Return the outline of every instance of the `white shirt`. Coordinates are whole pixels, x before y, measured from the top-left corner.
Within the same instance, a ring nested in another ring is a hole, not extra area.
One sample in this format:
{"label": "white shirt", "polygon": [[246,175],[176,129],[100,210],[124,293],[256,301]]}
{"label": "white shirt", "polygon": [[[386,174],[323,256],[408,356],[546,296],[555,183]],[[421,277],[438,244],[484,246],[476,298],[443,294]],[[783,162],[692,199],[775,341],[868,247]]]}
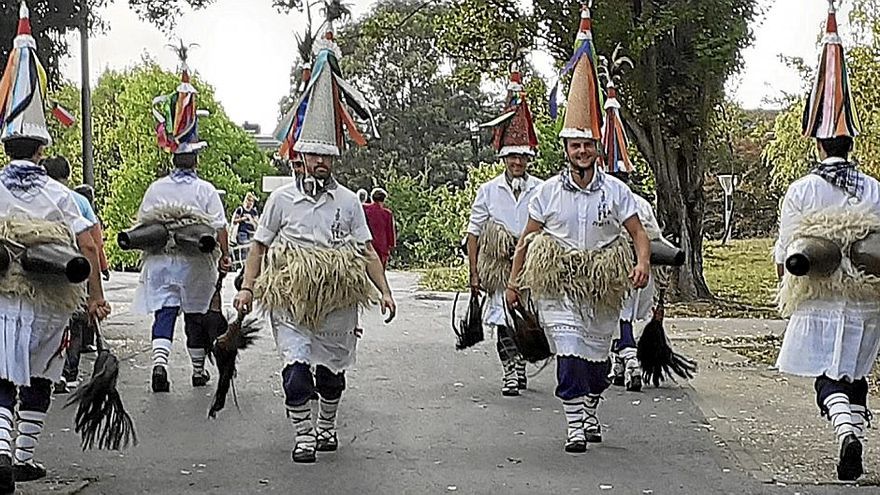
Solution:
{"label": "white shirt", "polygon": [[[774,251],[775,264],[784,264],[787,247],[792,240],[793,233],[798,227],[804,216],[830,208],[850,207],[855,208],[867,208],[876,213],[880,214],[880,183],[872,177],[865,175],[864,189],[861,199],[852,197],[843,189],[833,185],[824,179],[814,174],[809,174],[792,183],[783,199],[780,211],[779,230],[779,235]],[[827,163],[844,162],[839,158],[829,158],[822,162]]]}
{"label": "white shirt", "polygon": [[502,174],[480,186],[472,208],[467,232],[479,238],[487,221],[492,220],[503,226],[513,235],[519,236],[525,228],[529,217],[529,202],[544,181],[529,175],[520,194],[516,199],[504,173]]}
{"label": "white shirt", "polygon": [[630,218],[638,214],[639,209],[633,193],[623,182],[605,173],[603,186],[595,192],[566,190],[559,175],[546,181],[531,200],[529,208],[530,217],[543,225],[543,230],[569,249],[588,250],[605,247],[620,236],[623,223]]}
{"label": "white shirt", "polygon": [[200,213],[207,215],[211,220],[211,226],[219,230],[228,226],[223,205],[218,192],[212,184],[204,180],[198,178],[189,182],[177,182],[167,176],[154,182],[147,190],[141,204],[138,214],[138,218],[142,218],[144,214],[160,207],[177,206],[188,206]]}
{"label": "white shirt", "polygon": [[340,185],[335,188],[320,195],[317,200],[301,192],[296,183],[290,183],[274,191],[268,199],[254,238],[257,242],[269,246],[277,240],[287,244],[309,247],[334,248],[347,244],[365,244],[373,239],[366,221],[363,207],[355,193]]}
{"label": "white shirt", "polygon": [[649,201],[643,197],[637,194],[632,194],[637,204],[639,218],[649,238],[650,239],[654,239],[656,235],[660,235],[661,231],[660,227],[655,215],[653,207]]}
{"label": "white shirt", "polygon": [[[45,186],[35,195],[24,200],[16,197],[0,182],[0,217],[7,216],[24,216],[62,223],[68,227],[73,234],[79,234],[90,228],[92,224],[81,215],[73,197],[73,192],[63,185],[48,177]],[[13,161],[12,163],[33,166],[33,163],[25,161]]]}

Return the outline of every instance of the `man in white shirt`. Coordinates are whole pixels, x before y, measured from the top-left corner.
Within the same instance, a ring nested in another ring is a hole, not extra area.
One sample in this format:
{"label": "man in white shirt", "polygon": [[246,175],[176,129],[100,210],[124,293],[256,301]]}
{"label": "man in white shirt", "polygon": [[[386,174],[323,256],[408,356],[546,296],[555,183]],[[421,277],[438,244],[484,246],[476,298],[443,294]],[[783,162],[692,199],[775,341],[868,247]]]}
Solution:
{"label": "man in white shirt", "polygon": [[[293,150],[305,159],[293,182],[273,192],[268,199],[246,263],[242,286],[235,299],[235,308],[244,313],[251,312],[255,298],[271,323],[278,351],[284,361],[282,377],[286,409],[297,436],[291,456],[296,463],[314,463],[318,452],[335,452],[339,447],[336,426],[337,413],[346,384],[345,371],[355,364],[357,338],[358,310],[376,302],[372,286],[379,290],[382,312],[391,312],[390,321],[396,310],[383,266],[371,244],[371,236],[362,204],[355,193],[337,183],[332,174],[334,159],[341,154],[343,146],[341,130],[347,119],[338,109],[344,104],[339,91],[345,92],[347,102],[360,101],[361,95],[341,80],[338,70],[339,49],[331,35],[315,44],[316,62],[307,89],[293,110],[304,115]],[[318,416],[313,423],[311,401],[318,398]],[[357,130],[351,121],[348,136],[355,136]]]}
{"label": "man in white shirt", "polygon": [[[851,248],[871,233],[880,231],[880,182],[858,171],[857,164],[849,159],[859,128],[847,80],[845,57],[837,28],[835,6],[831,2],[816,83],[806,106],[803,123],[804,136],[816,139],[819,161],[807,175],[791,184],[782,202],[779,223],[779,235],[774,256],[781,282],[778,298],[783,316],[790,317],[777,363],[779,370],[785,373],[814,378],[818,406],[834,427],[839,446],[838,479],[846,481],[857,480],[863,473],[862,457],[866,426],[870,417],[867,407],[868,384],[866,380],[880,352],[880,285],[859,266]],[[786,269],[787,257],[798,250],[796,240],[818,238],[831,241],[829,257],[842,261],[831,273],[809,273],[805,276],[795,276]]]}
{"label": "man in white shirt", "polygon": [[[101,320],[109,314],[111,308],[104,298],[100,274],[98,250],[88,231],[92,224],[80,215],[72,192],[47,176],[46,170],[39,164],[44,148],[52,143],[45,120],[45,88],[38,75],[42,70],[36,51],[36,43],[31,34],[28,9],[22,3],[18,32],[8,66],[2,77],[0,100],[0,136],[6,155],[12,160],[0,172],[0,255],[6,260],[0,272],[0,340],[3,344],[0,354],[0,494],[14,493],[16,481],[29,481],[46,477],[46,469],[35,462],[34,456],[51,400],[51,385],[61,377],[63,361],[60,351],[68,318],[85,302],[90,318]],[[31,276],[23,260],[28,248],[47,244],[54,244],[80,250],[91,266],[86,285],[70,282],[68,277],[54,275]]]}
{"label": "man in white shirt", "polygon": [[[639,289],[647,284],[650,268],[650,245],[639,218],[636,202],[628,187],[602,170],[601,136],[602,113],[592,40],[590,11],[585,5],[581,13],[581,22],[575,48],[576,57],[565,67],[573,71],[561,137],[568,165],[561,173],[542,184],[529,204],[529,220],[517,246],[505,297],[511,306],[521,304],[520,286],[529,289],[557,360],[557,396],[562,400],[567,424],[566,453],[586,452],[587,442],[602,442],[597,409],[602,394],[609,384],[611,338],[617,327],[623,300],[631,288]],[[637,262],[633,267],[632,246],[620,234],[625,228],[637,252]]]}
{"label": "man in white shirt", "polygon": [[[169,228],[192,224],[202,225],[215,230],[219,256],[216,249],[208,253],[192,253],[169,241],[161,250],[146,252],[131,311],[153,315],[154,321],[151,332],[153,365],[151,383],[152,392],[170,392],[170,384],[167,369],[177,319],[180,313],[184,313],[184,328],[187,338],[187,349],[192,365],[192,387],[201,387],[207,384],[210,377],[205,367],[207,352],[211,345],[209,331],[202,323],[202,317],[209,309],[218,281],[218,270],[227,271],[231,268],[226,215],[219,193],[213,185],[197,176],[198,152],[208,145],[198,137],[197,91],[190,82],[189,70],[184,59],[181,80],[174,94],[156,97],[153,112],[159,123],[157,130],[157,144],[172,155],[173,169],[168,176],[159,179],[149,186],[138,211],[138,224],[160,223]],[[175,102],[187,101],[186,106]]]}
{"label": "man in white shirt", "polygon": [[505,164],[505,172],[479,187],[467,229],[467,248],[470,270],[470,284],[473,294],[485,289],[489,294],[483,317],[484,324],[495,327],[497,335],[497,351],[503,367],[502,396],[518,396],[527,385],[526,364],[516,347],[504,305],[504,288],[509,275],[514,247],[527,222],[529,202],[543,181],[527,173],[529,161],[536,153],[537,140],[524,92],[520,72],[513,71],[508,89],[509,93],[504,113],[511,116],[495,125],[495,143],[498,154]]}

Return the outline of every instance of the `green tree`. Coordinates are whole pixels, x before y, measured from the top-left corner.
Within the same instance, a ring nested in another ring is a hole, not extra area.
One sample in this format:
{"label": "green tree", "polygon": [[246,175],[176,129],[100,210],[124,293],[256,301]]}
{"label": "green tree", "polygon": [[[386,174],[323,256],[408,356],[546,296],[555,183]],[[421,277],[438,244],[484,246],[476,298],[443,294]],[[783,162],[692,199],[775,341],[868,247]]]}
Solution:
{"label": "green tree", "polygon": [[[702,274],[702,259],[704,199],[703,188],[706,165],[704,144],[714,108],[723,98],[724,81],[741,66],[740,52],[751,40],[749,25],[756,15],[756,0],[634,0],[626,2],[602,3],[593,10],[595,42],[601,54],[610,54],[618,43],[636,66],[624,75],[621,90],[624,117],[634,144],[653,170],[658,198],[658,216],[669,234],[674,235],[688,255],[686,264],[675,279],[675,288],[682,299],[688,300],[712,296]],[[519,24],[532,42],[528,48],[546,48],[560,62],[570,57],[579,22],[580,0],[534,0],[532,15],[521,13],[519,18],[529,20]],[[469,53],[466,36],[459,44],[455,33],[469,29],[466,24],[479,17],[490,0],[457,0],[462,25],[448,26],[446,44],[456,48],[450,51],[465,58]],[[505,25],[489,26],[495,45],[517,45],[522,36]],[[505,4],[504,11],[517,8],[517,0],[491,0],[491,4]],[[477,56],[489,57],[481,47],[475,49]]]}
{"label": "green tree", "polygon": [[[131,226],[138,206],[150,182],[171,170],[170,156],[156,146],[155,123],[150,111],[152,99],[158,95],[171,92],[179,82],[179,75],[164,71],[152,61],[144,61],[139,66],[121,71],[107,71],[100,78],[94,92],[94,113],[96,172],[96,201],[110,239],[115,239],[116,233]],[[211,116],[200,119],[200,137],[209,143],[209,147],[200,153],[200,175],[227,193],[226,204],[230,209],[239,204],[246,192],[256,190],[262,176],[272,174],[273,170],[268,160],[248,134],[230,120],[214,97],[214,90],[196,77],[193,83],[199,91],[199,108],[208,110]],[[49,154],[63,154],[71,159],[77,174],[81,172],[80,134],[76,127],[64,129],[53,123],[54,145],[49,149]],[[120,252],[113,241],[107,245],[111,263],[116,267],[129,268],[136,265],[138,258],[136,254]],[[53,95],[63,104],[76,105],[78,89],[67,84]]]}
{"label": "green tree", "polygon": [[[37,43],[38,55],[46,69],[50,85],[56,86],[62,83],[59,71],[59,61],[69,53],[70,48],[67,37],[68,33],[79,28],[83,17],[80,0],[28,0],[33,34]],[[142,18],[166,30],[171,28],[184,5],[194,8],[201,8],[210,4],[214,0],[126,0],[131,8]],[[0,0],[0,67],[5,67],[12,45],[11,41],[16,36],[21,0]],[[107,27],[100,16],[101,9],[115,0],[88,0],[91,16],[91,30],[100,31]]]}

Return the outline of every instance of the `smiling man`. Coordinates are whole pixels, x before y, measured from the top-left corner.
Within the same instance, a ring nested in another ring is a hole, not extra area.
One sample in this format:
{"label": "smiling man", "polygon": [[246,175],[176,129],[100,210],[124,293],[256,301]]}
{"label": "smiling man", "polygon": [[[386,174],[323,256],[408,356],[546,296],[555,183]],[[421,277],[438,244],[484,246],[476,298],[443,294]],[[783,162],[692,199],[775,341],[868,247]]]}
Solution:
{"label": "smiling man", "polygon": [[[561,132],[568,164],[564,170],[541,185],[530,202],[528,223],[518,244],[505,297],[511,306],[523,304],[520,286],[530,290],[557,361],[557,396],[562,400],[568,427],[565,451],[572,453],[585,452],[588,442],[602,442],[597,409],[601,395],[609,385],[611,339],[616,329],[624,297],[633,288],[642,288],[647,284],[650,268],[650,245],[639,217],[637,204],[629,187],[603,171],[600,147],[602,113],[593,54],[589,12],[585,7],[577,40],[577,53],[581,54],[575,63],[563,128]],[[631,237],[637,253],[637,261],[634,267],[630,243],[621,235],[624,229]]]}
{"label": "smiling man", "polygon": [[473,293],[484,290],[490,295],[483,318],[484,325],[495,326],[497,336],[497,350],[503,369],[502,396],[518,396],[527,385],[525,362],[516,347],[504,308],[504,288],[509,277],[515,245],[528,220],[528,204],[543,181],[527,173],[529,162],[535,156],[538,143],[520,74],[514,70],[508,88],[508,98],[502,115],[483,127],[494,126],[494,144],[505,165],[504,172],[480,187],[472,208],[468,229],[468,254],[470,270],[470,285]]}

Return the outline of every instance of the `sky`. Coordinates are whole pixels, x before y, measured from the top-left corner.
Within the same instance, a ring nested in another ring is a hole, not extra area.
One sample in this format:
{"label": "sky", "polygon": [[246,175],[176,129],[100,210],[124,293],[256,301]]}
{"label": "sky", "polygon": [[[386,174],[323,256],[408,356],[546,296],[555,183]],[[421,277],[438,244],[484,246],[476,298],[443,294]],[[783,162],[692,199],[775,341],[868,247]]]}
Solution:
{"label": "sky", "polygon": [[[185,14],[172,35],[165,35],[148,23],[139,20],[122,0],[104,10],[102,15],[111,27],[110,31],[91,39],[91,80],[93,84],[106,68],[118,69],[133,65],[147,55],[169,70],[177,68],[177,56],[165,45],[181,38],[186,42],[200,44],[190,52],[190,65],[205,80],[214,86],[217,97],[232,120],[241,125],[246,121],[260,124],[264,133],[271,133],[278,121],[278,102],[289,90],[290,67],[297,59],[294,32],[301,32],[305,24],[304,16],[298,13],[282,15],[272,8],[270,0],[218,0],[208,8]],[[805,57],[810,64],[814,63],[818,54],[817,41],[827,10],[827,0],[760,0],[765,13],[754,27],[755,43],[743,53],[745,68],[727,83],[728,95],[747,108],[774,107],[773,100],[787,93],[802,92],[803,83],[796,72],[780,61],[779,55]],[[80,81],[77,35],[70,35],[75,54],[64,61],[63,72],[69,80]],[[355,18],[367,13],[376,0],[355,0],[351,2]],[[540,72],[550,75],[552,71],[549,57],[538,55],[533,58]],[[842,34],[845,39],[848,32],[845,17],[839,14]]]}

